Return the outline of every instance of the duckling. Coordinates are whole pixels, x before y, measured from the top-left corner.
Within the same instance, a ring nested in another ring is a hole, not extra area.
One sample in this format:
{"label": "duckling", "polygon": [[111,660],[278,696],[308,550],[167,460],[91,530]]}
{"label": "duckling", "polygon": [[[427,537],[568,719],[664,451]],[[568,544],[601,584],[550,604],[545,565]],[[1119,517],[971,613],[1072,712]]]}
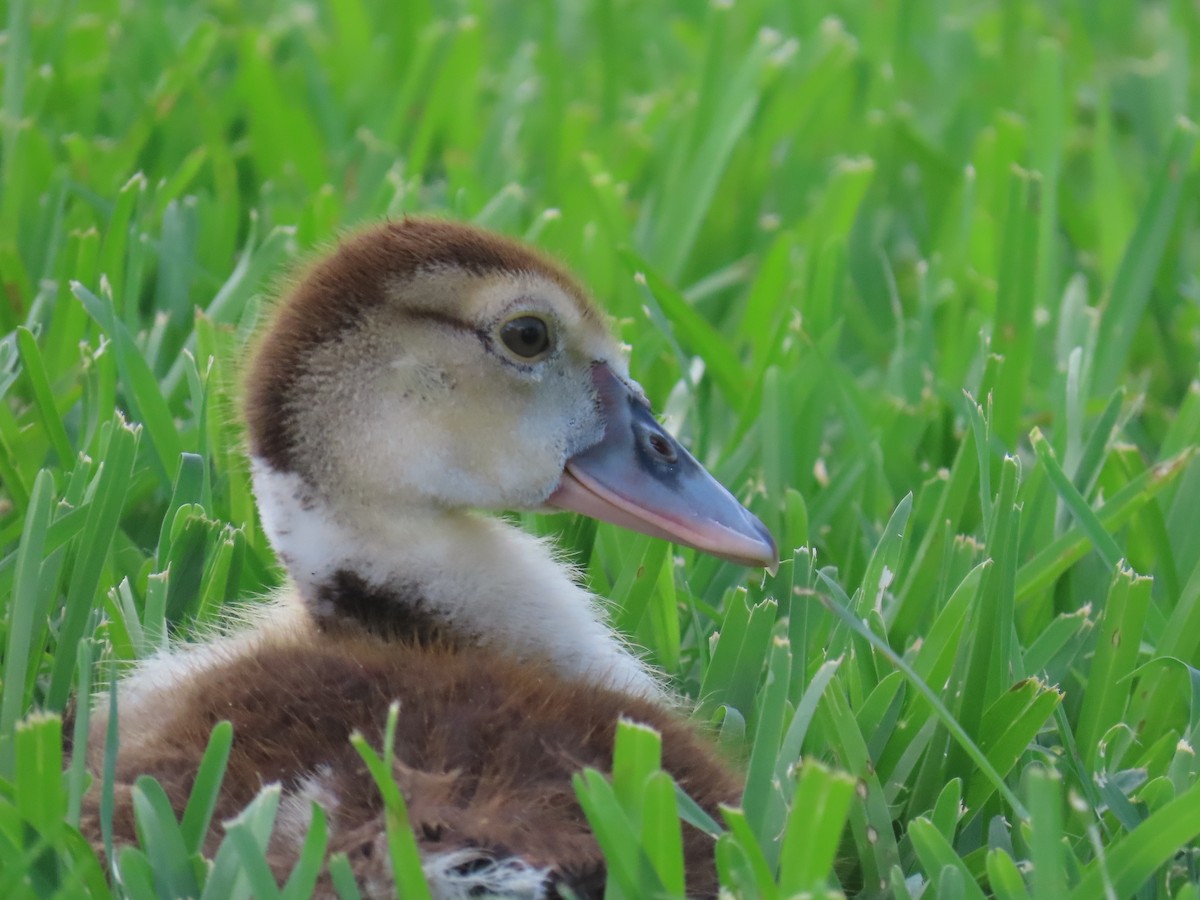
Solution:
{"label": "duckling", "polygon": [[[661,680],[606,623],[601,607],[549,544],[480,511],[568,509],[742,563],[772,567],[778,556],[770,533],[659,424],[596,306],[567,271],[528,247],[468,225],[408,217],[352,235],[305,273],[278,306],[248,369],[245,406],[253,483],[263,527],[289,576],[290,586],[238,630],[201,644],[179,646],[144,663],[119,685],[116,839],[135,839],[129,789],[138,774],[154,775],[181,811],[212,726],[231,719],[235,736],[216,816],[234,816],[266,783],[281,785],[280,813],[267,856],[278,875],[291,870],[317,800],[328,814],[331,851],[346,851],[365,896],[393,895],[381,799],[348,737],[357,729],[377,746],[389,703],[399,702],[395,768],[434,896],[554,897],[564,887],[583,897],[603,894],[604,860],[572,791],[571,776],[586,766],[610,771],[616,723],[621,716],[645,723],[662,733],[664,768],[709,812],[740,799],[740,779],[686,720]],[[688,892],[709,897],[717,892],[711,837],[684,826]],[[90,765],[100,772],[105,716],[99,710],[92,728]],[[99,844],[98,808],[93,796],[84,823],[90,838]]]}

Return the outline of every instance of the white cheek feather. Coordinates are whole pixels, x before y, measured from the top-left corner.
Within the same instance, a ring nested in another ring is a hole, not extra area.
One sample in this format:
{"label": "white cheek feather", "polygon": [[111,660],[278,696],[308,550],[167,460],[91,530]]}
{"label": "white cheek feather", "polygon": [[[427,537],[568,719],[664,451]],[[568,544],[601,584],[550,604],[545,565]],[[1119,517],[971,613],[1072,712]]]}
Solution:
{"label": "white cheek feather", "polygon": [[[492,371],[478,372],[477,344],[471,347],[472,371],[408,359],[394,359],[355,376],[356,390],[339,387],[335,402],[325,402],[303,412],[303,434],[315,436],[305,455],[324,464],[319,482],[340,498],[375,504],[390,496],[392,502],[432,502],[444,506],[494,509],[512,506],[539,506],[553,488],[565,459],[564,418],[532,391],[515,390]],[[488,359],[490,369],[500,369],[501,363]]]}
{"label": "white cheek feather", "polygon": [[252,461],[253,479],[265,530],[296,581],[301,594],[312,601],[321,585],[340,569],[351,570],[376,587],[396,583],[418,586],[425,603],[464,633],[522,659],[545,659],[564,673],[631,693],[661,700],[666,698],[660,683],[603,621],[597,598],[571,581],[570,570],[554,557],[550,545],[501,522],[462,511],[423,507],[404,507],[382,511],[375,506],[359,505],[335,511],[325,502],[314,497],[297,474],[276,472],[261,459]]}

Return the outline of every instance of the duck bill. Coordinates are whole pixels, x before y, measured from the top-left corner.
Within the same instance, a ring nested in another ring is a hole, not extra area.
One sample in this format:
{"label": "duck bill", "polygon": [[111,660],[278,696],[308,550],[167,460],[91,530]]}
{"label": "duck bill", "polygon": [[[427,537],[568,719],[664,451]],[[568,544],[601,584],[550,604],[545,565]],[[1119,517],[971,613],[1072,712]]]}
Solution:
{"label": "duck bill", "polygon": [[693,548],[733,562],[776,570],[778,555],[774,540],[762,522],[745,508],[656,421],[649,407],[604,364],[594,364],[592,373],[605,423],[604,437],[598,443],[568,460],[560,483],[548,499],[548,504]]}

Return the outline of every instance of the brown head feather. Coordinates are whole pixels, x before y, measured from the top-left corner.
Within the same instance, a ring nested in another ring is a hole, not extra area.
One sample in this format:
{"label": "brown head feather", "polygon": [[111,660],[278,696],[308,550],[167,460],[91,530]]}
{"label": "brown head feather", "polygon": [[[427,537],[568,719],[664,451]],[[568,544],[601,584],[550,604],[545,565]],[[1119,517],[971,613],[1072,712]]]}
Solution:
{"label": "brown head feather", "polygon": [[252,453],[265,459],[279,471],[294,471],[293,438],[289,433],[289,405],[294,402],[292,390],[307,356],[318,345],[335,340],[345,331],[355,326],[366,312],[389,301],[389,288],[421,272],[444,268],[479,276],[509,272],[535,273],[558,286],[574,302],[585,319],[599,321],[601,316],[581,287],[563,267],[525,245],[466,224],[426,218],[409,218],[368,228],[343,240],[335,251],[309,267],[279,305],[248,371],[246,414]]}

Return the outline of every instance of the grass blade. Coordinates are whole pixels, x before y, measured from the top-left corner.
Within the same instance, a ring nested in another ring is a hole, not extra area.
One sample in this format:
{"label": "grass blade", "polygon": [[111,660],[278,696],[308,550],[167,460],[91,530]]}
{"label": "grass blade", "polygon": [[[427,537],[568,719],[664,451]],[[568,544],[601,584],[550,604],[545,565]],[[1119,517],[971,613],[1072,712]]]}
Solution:
{"label": "grass blade", "polygon": [[364,761],[384,800],[387,839],[397,890],[400,896],[417,900],[428,899],[431,895],[422,871],[420,854],[409,821],[406,803],[392,775],[393,761],[391,750],[400,706],[394,702],[389,707],[384,735],[386,749],[383,757],[379,756],[359,732],[351,736],[351,742]]}
{"label": "grass blade", "polygon": [[1116,387],[1126,362],[1137,324],[1145,308],[1184,194],[1184,183],[1200,132],[1194,123],[1182,117],[1176,121],[1165,158],[1158,170],[1148,199],[1126,248],[1112,285],[1106,312],[1101,320],[1097,351],[1095,390],[1104,396]]}
{"label": "grass blade", "polygon": [[0,777],[12,771],[13,751],[11,741],[5,739],[12,734],[16,723],[26,707],[25,688],[30,657],[32,652],[31,639],[35,626],[35,613],[42,590],[41,569],[53,498],[53,479],[49,471],[41,470],[35,481],[23,529],[20,547],[16,561],[15,585],[11,604],[4,663],[4,682],[0,699]]}

